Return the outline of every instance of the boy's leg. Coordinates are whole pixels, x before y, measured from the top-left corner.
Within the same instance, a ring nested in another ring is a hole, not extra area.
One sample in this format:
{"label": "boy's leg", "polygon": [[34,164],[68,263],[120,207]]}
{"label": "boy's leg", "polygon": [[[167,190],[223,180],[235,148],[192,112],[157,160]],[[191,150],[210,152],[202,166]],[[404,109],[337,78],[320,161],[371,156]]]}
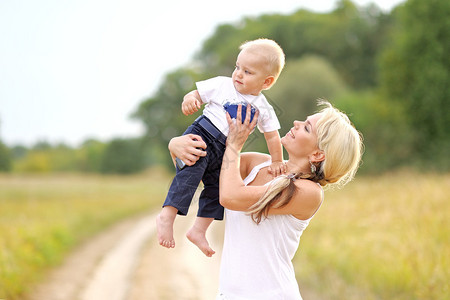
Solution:
{"label": "boy's leg", "polygon": [[157,216],[156,220],[157,226],[157,232],[159,244],[167,248],[175,248],[175,242],[173,236],[173,227],[174,221],[178,211],[178,209],[172,206],[164,206],[161,211],[161,213]]}
{"label": "boy's leg", "polygon": [[158,238],[160,245],[169,248],[175,247],[175,242],[173,236],[173,226],[175,218],[177,214],[186,215],[194,195],[205,171],[207,163],[204,156],[197,161],[195,165],[179,170],[177,168],[177,173],[172,182],[161,212],[157,218],[157,226]]}
{"label": "boy's leg", "polygon": [[210,257],[216,252],[210,247],[206,237],[206,231],[214,219],[219,220],[223,220],[223,214],[224,208],[220,205],[219,200],[219,192],[218,181],[215,182],[218,183],[214,186],[208,185],[208,179],[205,183],[205,178],[203,179],[204,185],[204,189],[201,194],[199,200],[199,208],[197,216],[194,224],[188,232],[186,237],[199,248],[203,253],[209,257]]}
{"label": "boy's leg", "polygon": [[223,220],[224,208],[220,205],[219,200],[219,183],[220,171],[222,163],[223,158],[223,154],[225,150],[225,146],[219,143],[214,143],[216,144],[210,146],[209,153],[212,158],[213,156],[212,162],[208,166],[204,173],[202,179],[204,186],[204,188],[199,198],[199,207],[197,217],[212,218],[216,220]]}
{"label": "boy's leg", "polygon": [[206,231],[214,219],[213,218],[209,218],[197,217],[193,225],[186,235],[188,239],[198,247],[206,256],[210,257],[216,252],[210,248],[208,241],[206,239]]}
{"label": "boy's leg", "polygon": [[217,149],[218,145],[210,145],[209,153],[213,160],[210,160],[210,164],[206,170],[202,179],[204,186],[204,188],[199,198],[199,207],[196,220],[192,228],[188,231],[187,235],[188,239],[196,245],[204,253],[209,257],[216,253],[211,248],[206,238],[206,231],[207,229],[214,219],[219,220],[223,219],[224,208],[219,204],[219,177],[222,158],[224,147],[219,145],[222,149]]}

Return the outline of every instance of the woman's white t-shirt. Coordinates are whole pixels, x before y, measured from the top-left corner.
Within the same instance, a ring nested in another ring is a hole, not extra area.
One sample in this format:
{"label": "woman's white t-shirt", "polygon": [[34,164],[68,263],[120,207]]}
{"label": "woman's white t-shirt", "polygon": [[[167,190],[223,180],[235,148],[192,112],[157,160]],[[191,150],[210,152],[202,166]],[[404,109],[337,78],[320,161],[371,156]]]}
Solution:
{"label": "woman's white t-shirt", "polygon": [[[220,273],[219,295],[216,299],[239,300],[248,300],[252,299],[263,300],[297,300],[302,299],[299,290],[292,262],[298,247],[302,233],[308,225],[312,217],[307,220],[300,220],[291,215],[270,215],[257,224],[244,212],[225,209],[225,234]],[[243,182],[247,185],[252,182],[260,169],[270,165],[270,160],[255,167]]]}

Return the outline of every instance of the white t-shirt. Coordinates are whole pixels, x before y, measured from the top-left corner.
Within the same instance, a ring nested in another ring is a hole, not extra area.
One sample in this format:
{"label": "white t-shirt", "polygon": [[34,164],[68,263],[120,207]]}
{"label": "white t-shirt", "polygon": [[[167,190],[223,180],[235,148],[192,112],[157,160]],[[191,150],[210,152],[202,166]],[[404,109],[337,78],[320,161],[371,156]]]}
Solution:
{"label": "white t-shirt", "polygon": [[[225,209],[225,233],[223,251],[221,260],[219,292],[217,299],[236,300],[302,300],[299,290],[292,261],[299,245],[301,235],[308,225],[312,217],[307,220],[300,220],[291,215],[270,215],[257,224],[244,212]],[[252,182],[260,169],[269,165],[272,161],[267,161],[255,167],[243,181],[246,185]]]}
{"label": "white t-shirt", "polygon": [[209,118],[218,129],[227,136],[229,130],[224,105],[229,104],[236,104],[249,103],[255,108],[259,110],[259,116],[257,126],[260,132],[270,132],[280,129],[280,125],[273,108],[268,102],[264,95],[260,93],[258,96],[240,94],[235,88],[230,77],[219,76],[196,83],[197,89],[202,100],[206,105],[202,114]]}

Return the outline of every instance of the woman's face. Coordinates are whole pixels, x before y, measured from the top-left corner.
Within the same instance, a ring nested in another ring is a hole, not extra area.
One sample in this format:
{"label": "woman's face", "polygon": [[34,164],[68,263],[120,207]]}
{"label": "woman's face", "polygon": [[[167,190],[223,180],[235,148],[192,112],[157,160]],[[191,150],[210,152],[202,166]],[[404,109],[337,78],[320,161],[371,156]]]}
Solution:
{"label": "woman's face", "polygon": [[319,150],[317,137],[316,130],[316,123],[320,118],[322,114],[318,113],[308,117],[305,121],[294,121],[293,124],[294,125],[286,134],[281,140],[282,144],[287,151],[291,156],[306,156],[310,155],[313,151]]}

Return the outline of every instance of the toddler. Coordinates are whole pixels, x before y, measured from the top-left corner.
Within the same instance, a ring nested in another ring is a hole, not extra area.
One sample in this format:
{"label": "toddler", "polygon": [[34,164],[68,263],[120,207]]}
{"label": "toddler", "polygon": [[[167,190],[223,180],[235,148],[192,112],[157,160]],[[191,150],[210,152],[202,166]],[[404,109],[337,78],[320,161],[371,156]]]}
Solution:
{"label": "toddler", "polygon": [[206,104],[202,115],[196,119],[192,125],[188,127],[184,134],[195,134],[201,136],[206,145],[207,156],[200,158],[193,166],[186,166],[181,160],[176,159],[177,171],[169,190],[161,212],[157,218],[157,227],[159,243],[163,246],[169,248],[175,247],[175,242],[173,236],[173,224],[177,214],[186,215],[195,192],[201,180],[205,186],[199,198],[199,207],[196,219],[192,228],[188,231],[187,236],[189,240],[199,247],[202,252],[209,257],[215,253],[210,247],[206,237],[206,231],[213,220],[223,220],[224,209],[219,202],[219,175],[226,143],[226,137],[229,131],[226,115],[227,111],[232,118],[236,118],[237,105],[242,105],[243,121],[247,105],[251,105],[251,120],[258,109],[257,127],[264,135],[272,161],[269,170],[275,177],[285,172],[285,166],[283,162],[282,148],[279,133],[280,125],[272,107],[260,91],[270,89],[276,81],[284,66],[285,56],[280,46],[272,40],[266,39],[258,39],[242,44],[237,58],[236,65],[231,78],[220,76],[196,83],[197,89],[185,95],[182,104],[182,111],[186,116],[197,112],[203,104]]}

